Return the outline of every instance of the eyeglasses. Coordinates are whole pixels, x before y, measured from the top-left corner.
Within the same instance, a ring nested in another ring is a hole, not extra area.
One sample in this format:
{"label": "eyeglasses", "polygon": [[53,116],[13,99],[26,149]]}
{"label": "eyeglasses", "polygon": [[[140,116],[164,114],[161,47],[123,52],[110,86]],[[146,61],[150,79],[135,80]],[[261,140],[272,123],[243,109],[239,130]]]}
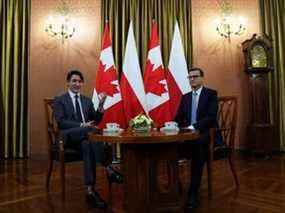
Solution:
{"label": "eyeglasses", "polygon": [[189,79],[193,79],[191,78],[195,79],[202,76],[198,75],[188,75],[187,78]]}

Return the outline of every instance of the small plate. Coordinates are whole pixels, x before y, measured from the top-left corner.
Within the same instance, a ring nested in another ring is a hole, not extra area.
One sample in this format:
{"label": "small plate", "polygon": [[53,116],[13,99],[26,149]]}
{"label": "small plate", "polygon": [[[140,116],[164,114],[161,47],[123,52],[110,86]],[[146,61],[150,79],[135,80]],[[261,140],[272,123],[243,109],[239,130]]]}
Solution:
{"label": "small plate", "polygon": [[160,131],[171,132],[175,132],[179,131],[179,128],[177,127],[171,128],[173,127],[164,127],[160,128]]}
{"label": "small plate", "polygon": [[109,129],[105,128],[104,127],[103,132],[113,133],[117,132],[121,132],[124,130],[120,128],[114,129]]}

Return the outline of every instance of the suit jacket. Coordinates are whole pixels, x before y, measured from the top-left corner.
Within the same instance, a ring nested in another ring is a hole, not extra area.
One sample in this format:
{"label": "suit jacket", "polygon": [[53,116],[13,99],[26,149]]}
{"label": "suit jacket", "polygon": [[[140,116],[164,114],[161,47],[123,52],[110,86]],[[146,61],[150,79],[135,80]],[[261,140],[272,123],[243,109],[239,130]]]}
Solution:
{"label": "suit jacket", "polygon": [[[59,129],[63,130],[68,129],[79,127],[80,127],[81,123],[77,121],[76,120],[76,113],[73,105],[72,100],[68,92],[58,97],[55,97],[54,106],[53,104],[55,118],[59,126]],[[82,109],[84,116],[86,122],[94,120],[96,126],[102,119],[103,115],[103,113],[95,111],[93,104],[91,99],[85,96],[81,95],[80,94],[80,98]]]}
{"label": "suit jacket", "polygon": [[[193,125],[195,129],[199,130],[201,134],[206,133],[208,133],[210,127],[215,127],[217,124],[217,115],[218,107],[217,92],[214,90],[204,87],[203,87],[200,95],[197,110],[197,114],[196,118],[197,122]],[[184,95],[181,100],[175,120],[179,125],[180,127],[184,127],[192,125],[191,124],[191,119],[192,97],[192,92],[191,92]]]}
{"label": "suit jacket", "polygon": [[[54,116],[58,124],[60,131],[61,136],[63,137],[65,146],[74,149],[81,149],[81,141],[88,139],[88,135],[91,131],[95,131],[98,129],[91,127],[80,127],[81,123],[77,121],[76,117],[76,113],[73,105],[72,100],[68,92],[60,96],[55,97],[53,108],[54,112]],[[95,111],[93,104],[91,99],[85,96],[81,95],[80,94],[80,98],[82,110],[86,122],[90,121],[94,121],[96,126],[103,118],[103,113]],[[104,157],[104,148],[102,143],[95,143],[96,147],[95,154],[95,158],[96,162],[103,162]]]}

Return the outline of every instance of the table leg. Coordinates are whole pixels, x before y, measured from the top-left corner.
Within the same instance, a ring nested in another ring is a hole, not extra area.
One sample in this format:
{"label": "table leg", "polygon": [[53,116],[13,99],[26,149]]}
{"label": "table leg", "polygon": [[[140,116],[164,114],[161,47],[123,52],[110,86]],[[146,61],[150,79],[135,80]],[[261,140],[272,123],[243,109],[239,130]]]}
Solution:
{"label": "table leg", "polygon": [[124,174],[125,206],[126,212],[136,213],[143,212],[182,212],[182,207],[181,196],[179,192],[178,161],[178,145],[174,143],[170,144],[125,144],[123,148]]}

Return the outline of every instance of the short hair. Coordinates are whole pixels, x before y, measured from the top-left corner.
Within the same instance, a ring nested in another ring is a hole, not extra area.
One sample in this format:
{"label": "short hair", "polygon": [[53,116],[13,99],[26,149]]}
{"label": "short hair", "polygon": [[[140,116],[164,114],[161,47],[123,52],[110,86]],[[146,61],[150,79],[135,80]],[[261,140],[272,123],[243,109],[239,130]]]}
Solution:
{"label": "short hair", "polygon": [[66,78],[67,82],[69,82],[72,76],[72,75],[76,75],[80,77],[80,78],[84,83],[84,78],[82,73],[80,71],[76,70],[72,70],[67,73],[67,77]]}
{"label": "short hair", "polygon": [[192,72],[193,71],[199,71],[200,72],[200,76],[203,77],[204,77],[204,73],[201,68],[195,67],[194,67],[190,69],[188,73]]}

